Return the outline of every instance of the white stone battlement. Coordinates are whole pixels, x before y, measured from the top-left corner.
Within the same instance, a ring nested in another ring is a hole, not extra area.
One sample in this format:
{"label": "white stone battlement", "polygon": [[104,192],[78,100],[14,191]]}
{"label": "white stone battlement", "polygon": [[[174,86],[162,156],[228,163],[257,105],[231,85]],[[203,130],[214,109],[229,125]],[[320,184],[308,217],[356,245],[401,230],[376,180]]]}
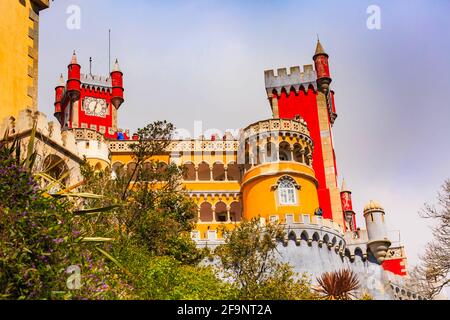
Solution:
{"label": "white stone battlement", "polygon": [[60,124],[56,121],[48,121],[47,116],[43,113],[38,111],[34,111],[30,109],[24,109],[19,112],[17,119],[13,117],[9,117],[3,120],[0,125],[0,134],[4,137],[5,133],[9,136],[19,136],[28,132],[31,132],[34,122],[36,122],[36,132],[46,139],[48,139],[52,142],[64,148],[68,151],[78,156],[78,150],[76,144],[75,137],[72,132],[65,131],[61,132]]}
{"label": "white stone battlement", "polygon": [[281,68],[277,69],[277,74],[276,76],[274,70],[265,70],[264,74],[265,78],[265,85],[268,96],[275,90],[277,91],[277,94],[281,94],[283,87],[288,93],[293,87],[296,93],[301,89],[307,91],[310,84],[313,86],[314,90],[317,90],[317,78],[316,71],[314,70],[312,65],[304,65],[302,73],[299,66],[291,67],[288,73],[286,68]]}
{"label": "white stone battlement", "polygon": [[74,128],[65,130],[70,132],[74,135],[75,139],[76,146],[80,157],[86,156],[87,159],[96,159],[105,161],[109,164],[111,159],[111,154],[110,150],[109,141],[105,139],[104,135],[94,130],[85,128]]}

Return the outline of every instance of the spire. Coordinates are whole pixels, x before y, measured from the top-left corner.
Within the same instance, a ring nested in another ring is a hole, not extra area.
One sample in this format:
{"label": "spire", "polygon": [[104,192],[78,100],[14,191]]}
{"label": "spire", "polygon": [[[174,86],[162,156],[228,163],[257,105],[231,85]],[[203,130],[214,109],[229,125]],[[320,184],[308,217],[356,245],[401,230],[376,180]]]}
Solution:
{"label": "spire", "polygon": [[350,190],[348,190],[345,180],[346,179],[343,179],[341,188],[341,192],[350,192]]}
{"label": "spire", "polygon": [[63,86],[64,88],[65,84],[64,78],[62,73],[61,72],[58,84],[58,86]]}
{"label": "spire", "polygon": [[317,42],[316,48],[315,55],[322,54],[326,54],[326,53],[320,42],[319,38],[318,37]]}
{"label": "spire", "polygon": [[115,62],[113,69],[113,72],[121,72],[118,61],[118,59],[116,59]]}
{"label": "spire", "polygon": [[71,60],[71,64],[78,64],[77,59],[77,58],[75,50],[74,49],[73,54]]}

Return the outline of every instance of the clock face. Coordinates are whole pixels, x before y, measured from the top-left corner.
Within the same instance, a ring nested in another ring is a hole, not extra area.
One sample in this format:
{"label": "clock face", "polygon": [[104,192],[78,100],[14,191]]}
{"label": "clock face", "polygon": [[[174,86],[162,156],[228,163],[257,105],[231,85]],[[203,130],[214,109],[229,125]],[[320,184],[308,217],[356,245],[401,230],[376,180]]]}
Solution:
{"label": "clock face", "polygon": [[105,99],[101,99],[92,97],[86,97],[84,100],[83,104],[83,108],[85,112],[86,115],[101,117],[106,117],[108,109],[108,106]]}

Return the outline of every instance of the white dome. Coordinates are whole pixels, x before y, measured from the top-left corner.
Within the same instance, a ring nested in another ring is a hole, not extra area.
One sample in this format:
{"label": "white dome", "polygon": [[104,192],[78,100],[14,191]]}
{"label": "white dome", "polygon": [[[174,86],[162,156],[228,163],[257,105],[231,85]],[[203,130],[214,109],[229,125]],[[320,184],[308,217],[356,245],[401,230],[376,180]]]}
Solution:
{"label": "white dome", "polygon": [[369,211],[376,210],[380,211],[384,211],[384,209],[380,203],[376,201],[372,200],[370,200],[366,205],[364,208],[364,212]]}

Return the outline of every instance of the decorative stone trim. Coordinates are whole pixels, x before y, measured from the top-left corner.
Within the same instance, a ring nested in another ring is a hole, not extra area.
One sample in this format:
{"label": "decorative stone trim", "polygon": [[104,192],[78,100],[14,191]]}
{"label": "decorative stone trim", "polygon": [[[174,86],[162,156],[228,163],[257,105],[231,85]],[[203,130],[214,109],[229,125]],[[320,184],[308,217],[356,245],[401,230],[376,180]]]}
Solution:
{"label": "decorative stone trim", "polygon": [[[221,152],[237,152],[239,147],[239,143],[237,140],[231,141],[223,141],[201,140],[174,140],[176,141],[171,141],[169,145],[166,149],[167,152],[214,152],[220,151]],[[121,141],[116,140],[110,142],[110,147],[112,152],[132,152],[130,145],[137,142],[133,140]]]}

